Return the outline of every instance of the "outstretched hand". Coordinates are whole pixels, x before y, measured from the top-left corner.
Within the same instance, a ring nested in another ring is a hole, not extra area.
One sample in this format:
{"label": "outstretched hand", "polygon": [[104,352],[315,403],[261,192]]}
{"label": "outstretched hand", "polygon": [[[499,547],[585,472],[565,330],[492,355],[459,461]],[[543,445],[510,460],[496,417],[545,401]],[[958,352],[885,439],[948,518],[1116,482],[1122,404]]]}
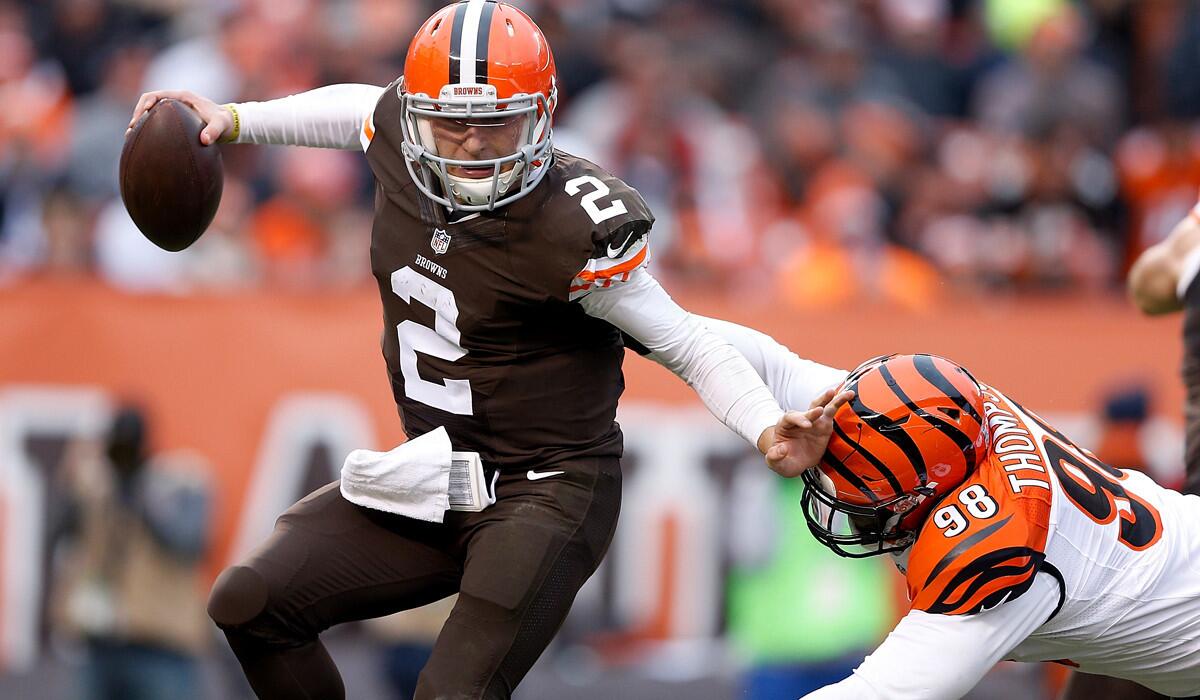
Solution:
{"label": "outstretched hand", "polygon": [[184,103],[195,109],[205,125],[200,136],[201,143],[206,146],[219,142],[223,135],[232,134],[233,122],[232,114],[225,108],[208,99],[186,90],[160,90],[144,93],[136,105],[126,133],[137,123],[138,119],[160,100],[170,98]]}
{"label": "outstretched hand", "polygon": [[[768,430],[771,442],[765,451],[766,460],[771,469],[785,477],[796,477],[819,462],[825,451],[832,433],[834,423],[833,418],[839,408],[854,397],[854,392],[849,390],[837,393],[835,389],[829,389],[815,399],[807,411],[790,411],[784,414],[777,425]],[[760,439],[760,449],[764,443]]]}

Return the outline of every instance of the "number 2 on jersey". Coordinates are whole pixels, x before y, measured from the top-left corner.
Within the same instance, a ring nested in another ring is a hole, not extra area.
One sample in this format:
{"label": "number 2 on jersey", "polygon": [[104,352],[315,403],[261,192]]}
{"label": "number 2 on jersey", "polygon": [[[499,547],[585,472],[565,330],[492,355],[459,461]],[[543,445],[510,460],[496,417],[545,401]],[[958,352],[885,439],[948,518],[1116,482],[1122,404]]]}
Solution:
{"label": "number 2 on jersey", "polygon": [[591,175],[583,175],[570,180],[565,185],[566,194],[573,196],[579,193],[583,185],[591,185],[595,190],[581,197],[581,205],[595,223],[599,224],[616,216],[627,213],[627,209],[624,202],[618,198],[614,198],[612,203],[603,208],[597,207],[597,201],[610,193],[610,188],[600,179]]}
{"label": "number 2 on jersey", "polygon": [[392,291],[408,303],[420,302],[435,312],[434,329],[408,319],[397,325],[400,365],[405,384],[405,393],[408,398],[451,413],[470,416],[473,412],[471,388],[468,380],[445,379],[443,383],[428,381],[420,377],[417,368],[416,351],[448,361],[456,361],[468,352],[460,345],[461,335],[457,326],[458,308],[452,290],[406,266],[391,274]]}

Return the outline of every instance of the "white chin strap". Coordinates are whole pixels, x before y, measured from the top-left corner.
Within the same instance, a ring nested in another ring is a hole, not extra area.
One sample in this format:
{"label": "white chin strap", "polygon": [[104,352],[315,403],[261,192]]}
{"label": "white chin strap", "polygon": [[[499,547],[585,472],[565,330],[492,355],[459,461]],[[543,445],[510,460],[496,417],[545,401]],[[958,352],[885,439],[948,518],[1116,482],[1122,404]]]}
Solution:
{"label": "white chin strap", "polygon": [[[447,173],[446,176],[452,190],[451,195],[460,202],[471,205],[481,205],[488,204],[492,192],[493,182],[493,177],[489,176],[482,178],[466,178]],[[506,193],[517,179],[523,168],[524,162],[517,161],[513,168],[499,175],[496,196],[497,200]]]}

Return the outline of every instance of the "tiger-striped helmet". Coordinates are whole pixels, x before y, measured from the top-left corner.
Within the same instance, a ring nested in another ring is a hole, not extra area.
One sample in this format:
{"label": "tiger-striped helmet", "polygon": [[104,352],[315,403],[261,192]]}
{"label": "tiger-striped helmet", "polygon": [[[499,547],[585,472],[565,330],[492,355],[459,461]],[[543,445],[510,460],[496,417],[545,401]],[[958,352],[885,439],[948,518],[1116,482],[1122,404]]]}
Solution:
{"label": "tiger-striped helmet", "polygon": [[515,6],[495,0],[462,0],[436,11],[417,31],[409,47],[400,92],[404,158],[417,188],[426,196],[452,210],[481,211],[503,206],[531,192],[547,172],[552,155],[552,117],[557,101],[556,70],[550,47],[539,27]]}
{"label": "tiger-striped helmet", "polygon": [[868,361],[850,373],[838,391],[854,390],[855,397],[835,413],[833,434],[821,462],[802,475],[806,487],[801,503],[810,529],[817,539],[842,556],[861,557],[900,551],[912,544],[927,514],[940,497],[960,485],[985,457],[987,441],[980,386],[966,369],[944,358],[926,354],[882,356]]}

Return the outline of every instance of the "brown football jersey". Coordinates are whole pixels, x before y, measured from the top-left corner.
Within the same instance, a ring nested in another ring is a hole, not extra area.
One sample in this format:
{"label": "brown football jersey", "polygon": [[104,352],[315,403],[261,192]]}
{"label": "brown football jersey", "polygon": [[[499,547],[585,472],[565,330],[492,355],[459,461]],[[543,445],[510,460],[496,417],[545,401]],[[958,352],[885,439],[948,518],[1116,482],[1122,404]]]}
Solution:
{"label": "brown football jersey", "polygon": [[545,178],[530,194],[498,210],[451,218],[446,208],[429,200],[415,188],[403,157],[399,99],[395,83],[384,92],[365,131],[369,142],[367,157],[377,181],[371,257],[384,308],[383,353],[406,433],[412,437],[445,425],[455,449],[479,451],[485,463],[513,470],[583,455],[620,455],[621,433],[613,417],[623,387],[621,334],[607,322],[588,316],[575,300],[596,288],[618,283],[646,261],[646,238],[654,218],[637,192],[590,162],[556,151]]}

